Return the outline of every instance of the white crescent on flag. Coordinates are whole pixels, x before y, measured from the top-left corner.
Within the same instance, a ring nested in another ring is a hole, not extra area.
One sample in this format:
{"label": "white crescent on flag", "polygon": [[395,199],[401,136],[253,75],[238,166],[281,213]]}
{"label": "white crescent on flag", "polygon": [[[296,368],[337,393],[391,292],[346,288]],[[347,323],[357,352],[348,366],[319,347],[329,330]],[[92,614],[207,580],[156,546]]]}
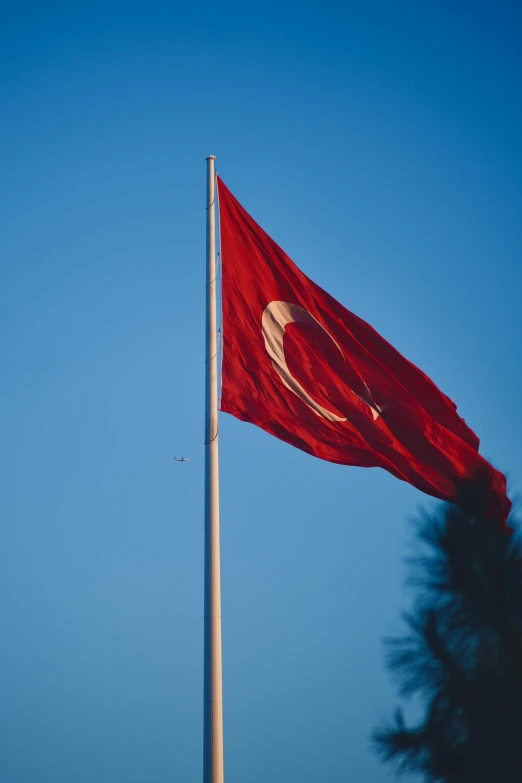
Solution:
{"label": "white crescent on flag", "polygon": [[[283,343],[283,336],[286,325],[290,323],[304,323],[322,330],[331,340],[344,358],[342,350],[333,337],[308,311],[298,305],[281,301],[271,301],[262,314],[262,329],[266,349],[273,365],[284,385],[304,402],[312,410],[319,416],[333,422],[347,421],[346,417],[340,417],[322,406],[306,391],[295,377],[291,374],[286,361]],[[368,387],[364,384],[368,392],[368,400],[350,389],[355,395],[369,406],[374,420],[378,418],[382,410],[374,403]]]}

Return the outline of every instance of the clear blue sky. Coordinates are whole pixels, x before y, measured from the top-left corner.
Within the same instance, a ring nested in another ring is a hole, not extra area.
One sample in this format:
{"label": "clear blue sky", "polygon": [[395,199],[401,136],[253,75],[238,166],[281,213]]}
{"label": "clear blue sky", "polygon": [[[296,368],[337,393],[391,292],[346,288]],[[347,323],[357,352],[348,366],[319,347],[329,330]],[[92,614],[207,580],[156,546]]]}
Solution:
{"label": "clear blue sky", "polygon": [[[482,441],[482,453],[510,476],[512,492],[521,487],[522,177],[522,18],[515,2],[425,2],[419,3],[87,3],[2,3],[0,23],[1,159],[1,410],[0,580],[2,664],[0,668],[0,778],[7,783],[194,783],[201,781],[202,689],[205,156],[216,154],[218,171],[241,202],[308,275],[377,329],[451,396]],[[413,534],[407,519],[429,498],[381,471],[345,468],[320,462],[231,417],[221,416],[221,435],[225,769],[227,783],[386,782],[394,777],[367,748],[370,731],[396,704],[395,690],[383,665],[382,635],[401,628],[398,612],[408,604],[402,563]],[[172,455],[190,456],[190,464],[175,464]]]}

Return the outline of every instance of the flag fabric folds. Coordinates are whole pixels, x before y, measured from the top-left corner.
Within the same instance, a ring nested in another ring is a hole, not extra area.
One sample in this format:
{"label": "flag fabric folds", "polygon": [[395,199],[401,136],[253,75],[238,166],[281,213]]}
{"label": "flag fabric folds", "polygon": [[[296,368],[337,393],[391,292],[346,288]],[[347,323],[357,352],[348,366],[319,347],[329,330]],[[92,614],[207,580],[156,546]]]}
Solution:
{"label": "flag fabric folds", "polygon": [[294,263],[243,208],[218,177],[219,210],[222,268],[222,336],[223,340],[221,410],[260,427],[276,437],[319,458],[346,465],[380,467],[430,495],[460,505],[478,478],[489,487],[489,513],[504,525],[511,505],[506,495],[506,478],[478,454],[479,440],[457,412],[456,406],[423,372],[407,360],[367,323],[352,313],[302,273]]}

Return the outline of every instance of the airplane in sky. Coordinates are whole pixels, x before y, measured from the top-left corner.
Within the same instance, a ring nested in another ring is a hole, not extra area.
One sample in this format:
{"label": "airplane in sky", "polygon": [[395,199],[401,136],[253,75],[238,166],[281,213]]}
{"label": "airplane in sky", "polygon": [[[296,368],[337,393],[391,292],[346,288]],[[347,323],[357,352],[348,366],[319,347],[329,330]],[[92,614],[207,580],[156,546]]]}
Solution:
{"label": "airplane in sky", "polygon": [[189,458],[183,457],[178,457],[174,456],[174,460],[180,462],[189,462],[190,460]]}

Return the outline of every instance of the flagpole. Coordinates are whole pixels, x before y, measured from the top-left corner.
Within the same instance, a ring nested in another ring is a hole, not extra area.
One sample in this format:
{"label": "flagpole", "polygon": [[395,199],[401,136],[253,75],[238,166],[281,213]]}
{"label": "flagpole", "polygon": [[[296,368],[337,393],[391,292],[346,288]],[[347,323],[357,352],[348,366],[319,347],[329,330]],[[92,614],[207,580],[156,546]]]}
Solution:
{"label": "flagpole", "polygon": [[221,598],[220,575],[219,507],[218,442],[218,375],[216,308],[216,250],[215,227],[215,177],[214,166],[215,156],[208,156],[207,161],[207,274],[206,297],[206,401],[205,424],[205,571],[204,668],[204,783],[223,783],[222,657],[221,646]]}

